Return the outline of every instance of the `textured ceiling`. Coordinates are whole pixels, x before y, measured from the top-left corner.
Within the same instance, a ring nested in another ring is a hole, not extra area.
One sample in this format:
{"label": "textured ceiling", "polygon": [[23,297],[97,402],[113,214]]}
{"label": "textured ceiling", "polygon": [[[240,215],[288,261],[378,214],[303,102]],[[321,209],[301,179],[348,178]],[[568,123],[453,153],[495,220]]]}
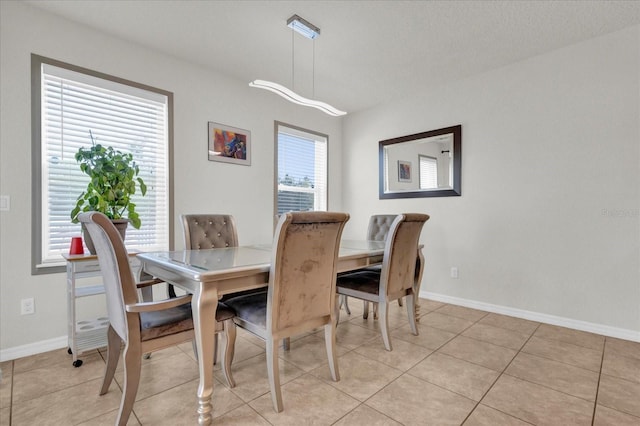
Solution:
{"label": "textured ceiling", "polygon": [[[328,102],[341,109],[354,112],[438,85],[509,64],[591,38],[640,23],[640,1],[260,1],[91,1],[69,1],[47,0],[27,3],[116,36],[214,70],[247,83],[255,79],[271,80],[293,88],[302,95]],[[321,28],[321,36],[314,42],[292,34],[285,21],[296,13]]]}

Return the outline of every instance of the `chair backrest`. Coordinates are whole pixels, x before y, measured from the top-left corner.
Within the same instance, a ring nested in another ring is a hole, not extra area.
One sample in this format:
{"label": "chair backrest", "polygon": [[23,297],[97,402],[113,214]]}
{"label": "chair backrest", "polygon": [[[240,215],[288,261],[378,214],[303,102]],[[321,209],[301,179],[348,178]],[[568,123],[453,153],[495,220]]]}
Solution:
{"label": "chair backrest", "polygon": [[216,214],[187,214],[181,216],[183,225],[185,249],[191,249],[195,250],[238,246],[238,240],[236,227],[234,218],[230,215]]}
{"label": "chair backrest", "polygon": [[380,280],[380,293],[393,294],[400,292],[413,286],[416,266],[416,256],[420,235],[424,224],[429,218],[427,214],[408,213],[397,215],[391,226],[388,237],[386,241]]}
{"label": "chair backrest", "polygon": [[267,316],[267,331],[277,337],[279,332],[289,329],[306,330],[311,327],[330,323],[334,317],[336,274],[341,235],[345,224],[349,218],[349,214],[330,212],[293,212],[281,215],[274,236],[268,293]]}
{"label": "chair backrest", "polygon": [[387,214],[382,214],[380,215],[371,215],[369,223],[367,233],[367,240],[381,241],[385,241],[392,223],[396,219],[397,215]]}
{"label": "chair backrest", "polygon": [[79,215],[79,221],[83,223],[91,237],[95,248],[99,263],[106,297],[108,315],[111,326],[124,341],[128,341],[128,320],[124,305],[137,303],[138,297],[135,278],[129,262],[129,257],[119,232],[110,220],[104,214],[97,212],[87,212]]}

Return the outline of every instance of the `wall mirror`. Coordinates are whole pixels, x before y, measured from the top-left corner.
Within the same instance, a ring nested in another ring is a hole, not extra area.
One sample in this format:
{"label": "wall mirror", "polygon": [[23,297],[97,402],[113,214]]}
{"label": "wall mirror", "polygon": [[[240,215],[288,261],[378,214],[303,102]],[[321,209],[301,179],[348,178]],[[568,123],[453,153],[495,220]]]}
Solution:
{"label": "wall mirror", "polygon": [[461,125],[449,127],[386,140],[379,141],[379,199],[430,197],[461,196]]}

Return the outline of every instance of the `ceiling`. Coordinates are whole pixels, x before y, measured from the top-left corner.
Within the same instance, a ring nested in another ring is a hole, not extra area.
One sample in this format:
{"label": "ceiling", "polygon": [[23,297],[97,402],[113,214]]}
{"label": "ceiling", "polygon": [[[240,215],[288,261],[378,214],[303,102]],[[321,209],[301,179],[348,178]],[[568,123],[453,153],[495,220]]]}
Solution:
{"label": "ceiling", "polygon": [[[219,72],[247,83],[255,79],[271,80],[289,87],[304,96],[319,99],[349,112],[355,112],[439,85],[513,63],[591,38],[640,23],[640,1],[308,1],[186,1],[166,0],[94,1],[26,0],[32,5],[143,46]],[[321,28],[321,35],[314,42],[294,33],[286,25],[286,20],[295,13]]]}

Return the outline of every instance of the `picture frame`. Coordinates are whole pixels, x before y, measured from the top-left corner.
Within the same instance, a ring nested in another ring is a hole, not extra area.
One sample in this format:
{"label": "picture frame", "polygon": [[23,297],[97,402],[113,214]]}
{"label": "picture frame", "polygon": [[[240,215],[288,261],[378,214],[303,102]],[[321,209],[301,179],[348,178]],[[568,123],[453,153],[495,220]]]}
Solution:
{"label": "picture frame", "polygon": [[413,181],[411,175],[412,171],[411,162],[407,161],[398,160],[398,182],[404,182],[409,183]]}
{"label": "picture frame", "polygon": [[214,122],[208,122],[208,160],[243,165],[251,166],[251,132],[247,130],[234,127]]}

